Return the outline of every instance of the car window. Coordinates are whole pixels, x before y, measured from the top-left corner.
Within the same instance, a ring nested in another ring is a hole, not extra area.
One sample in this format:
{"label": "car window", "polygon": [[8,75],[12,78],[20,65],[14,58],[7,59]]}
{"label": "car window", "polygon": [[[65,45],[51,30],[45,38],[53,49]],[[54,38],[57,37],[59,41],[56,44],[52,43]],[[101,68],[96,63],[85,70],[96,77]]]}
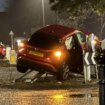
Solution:
{"label": "car window", "polygon": [[31,37],[29,41],[29,44],[34,45],[37,47],[49,49],[51,49],[59,45],[59,41],[58,37],[57,37],[53,35],[48,34],[41,32],[38,32],[34,33]]}
{"label": "car window", "polygon": [[74,44],[73,36],[68,37],[65,41],[65,44],[67,49],[72,49],[72,48]]}
{"label": "car window", "polygon": [[77,33],[76,35],[81,45],[82,42],[86,42],[86,35],[85,35],[81,33]]}
{"label": "car window", "polygon": [[85,35],[82,33],[77,33],[76,35],[80,44],[82,49],[85,50],[86,50],[86,35]]}

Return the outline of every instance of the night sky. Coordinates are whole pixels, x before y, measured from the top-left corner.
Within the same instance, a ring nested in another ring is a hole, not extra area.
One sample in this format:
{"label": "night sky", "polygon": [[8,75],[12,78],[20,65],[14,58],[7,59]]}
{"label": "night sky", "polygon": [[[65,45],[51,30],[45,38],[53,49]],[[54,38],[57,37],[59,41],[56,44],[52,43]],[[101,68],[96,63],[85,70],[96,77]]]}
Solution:
{"label": "night sky", "polygon": [[4,44],[10,44],[10,38],[9,40],[10,36],[8,35],[9,31],[9,22],[8,24],[9,18],[9,10],[12,5],[13,1],[14,0],[0,0],[0,42],[2,42]]}
{"label": "night sky", "polygon": [[[36,30],[39,28],[41,28],[43,26],[42,19],[42,0],[0,0],[0,42],[2,42],[7,45],[8,43],[10,46],[10,37],[9,32],[12,30],[14,33],[14,37],[30,37],[31,34],[33,29]],[[44,0],[45,9],[45,13],[46,25],[51,24],[57,23],[56,22],[56,17],[54,16],[55,12],[49,11],[50,7],[49,4],[49,0]]]}
{"label": "night sky", "polygon": [[10,7],[13,2],[13,0],[0,0],[0,12],[7,12],[8,11],[8,7],[9,9]]}
{"label": "night sky", "polygon": [[30,33],[31,35],[31,27],[34,27],[35,22],[34,24],[33,20],[36,19],[34,20],[38,19],[33,15],[36,15],[36,12],[35,14],[33,10],[30,9],[33,9],[34,6],[37,6],[32,4],[36,3],[34,2],[39,0],[31,0],[31,3],[30,0],[0,0],[0,42],[1,42],[7,45],[9,44],[9,46],[11,42],[10,41],[10,37],[9,32],[12,30],[14,33],[14,38],[17,37],[27,37],[28,35],[28,38]]}
{"label": "night sky", "polygon": [[6,11],[7,6],[8,8],[7,0],[0,0],[0,12],[2,12]]}

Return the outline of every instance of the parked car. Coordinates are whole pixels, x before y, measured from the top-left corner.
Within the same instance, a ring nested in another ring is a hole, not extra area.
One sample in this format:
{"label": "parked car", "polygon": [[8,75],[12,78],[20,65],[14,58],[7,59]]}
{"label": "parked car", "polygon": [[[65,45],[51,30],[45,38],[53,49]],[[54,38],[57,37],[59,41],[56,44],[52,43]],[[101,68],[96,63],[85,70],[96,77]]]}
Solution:
{"label": "parked car", "polygon": [[57,79],[61,81],[66,79],[69,77],[69,73],[72,72],[79,73],[83,73],[83,59],[82,48],[80,42],[79,43],[80,38],[77,37],[83,35],[85,35],[84,33],[75,29],[64,26],[58,25],[50,25],[40,29],[33,34],[30,38],[29,41],[25,42],[25,43],[24,45],[23,43],[18,52],[17,61],[17,70],[22,73],[25,73],[29,69],[38,71],[42,73],[43,72],[49,72],[53,74],[57,77]]}
{"label": "parked car", "polygon": [[3,59],[5,57],[6,53],[6,47],[2,44],[0,42],[0,59]]}

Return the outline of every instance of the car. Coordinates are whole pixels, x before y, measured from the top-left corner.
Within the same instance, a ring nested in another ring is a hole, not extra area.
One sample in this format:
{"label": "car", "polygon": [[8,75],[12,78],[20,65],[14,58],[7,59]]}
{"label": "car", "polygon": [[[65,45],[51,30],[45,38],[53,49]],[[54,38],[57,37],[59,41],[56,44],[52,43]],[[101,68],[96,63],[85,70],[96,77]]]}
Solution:
{"label": "car", "polygon": [[38,30],[33,34],[31,36],[29,40],[22,44],[21,45],[18,51],[17,56],[17,70],[22,73],[24,73],[28,71],[29,69],[38,71],[41,73],[45,72],[49,72],[56,76],[57,78],[57,80],[61,81],[66,80],[69,76],[70,72],[77,73],[83,73],[83,50],[80,43],[83,38],[85,39],[85,37],[80,37],[82,36],[86,36],[82,31],[76,30],[76,29],[61,25],[49,25],[47,26],[42,28]]}
{"label": "car", "polygon": [[6,48],[4,44],[0,43],[0,59],[3,59],[6,55]]}

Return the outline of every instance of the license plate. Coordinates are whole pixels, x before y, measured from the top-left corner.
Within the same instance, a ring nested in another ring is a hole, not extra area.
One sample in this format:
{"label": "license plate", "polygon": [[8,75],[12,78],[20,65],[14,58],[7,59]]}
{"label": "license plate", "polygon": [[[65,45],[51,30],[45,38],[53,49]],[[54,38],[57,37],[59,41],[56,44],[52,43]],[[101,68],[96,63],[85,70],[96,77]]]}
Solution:
{"label": "license plate", "polygon": [[44,54],[39,52],[31,51],[29,51],[29,54],[41,57],[44,57]]}

